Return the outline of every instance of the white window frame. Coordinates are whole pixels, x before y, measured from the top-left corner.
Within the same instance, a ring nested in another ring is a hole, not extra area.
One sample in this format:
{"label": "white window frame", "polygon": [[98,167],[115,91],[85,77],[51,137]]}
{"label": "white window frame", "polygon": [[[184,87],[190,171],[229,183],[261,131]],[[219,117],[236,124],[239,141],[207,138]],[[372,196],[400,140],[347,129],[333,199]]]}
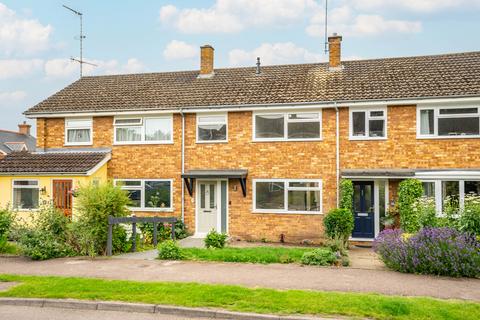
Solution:
{"label": "white window frame", "polygon": [[[349,140],[388,140],[388,108],[385,106],[383,107],[356,108],[349,107]],[[353,112],[365,112],[365,136],[353,136]],[[369,134],[370,133],[369,126],[369,120],[384,120],[384,137],[370,137]],[[370,112],[382,111],[384,116],[370,116]]]}
{"label": "white window frame", "polygon": [[[294,214],[300,214],[319,215],[323,214],[323,185],[321,179],[253,179],[252,182],[253,197],[252,208],[252,213],[271,213]],[[257,182],[283,182],[285,186],[284,191],[284,209],[256,209],[256,186]],[[288,211],[288,190],[303,191],[320,191],[320,201],[319,205],[320,209],[319,211]],[[289,182],[313,182],[318,183],[319,187],[289,187]]]}
{"label": "white window frame", "polygon": [[[196,118],[196,143],[208,144],[209,143],[228,143],[228,113],[197,113]],[[204,122],[201,124],[213,125],[217,125],[221,124],[226,126],[226,136],[225,140],[200,140],[199,137],[199,118],[202,117],[220,117],[218,116],[222,116],[224,117],[224,121],[220,122],[216,121],[212,121]]]}
{"label": "white window frame", "polygon": [[[443,136],[438,135],[438,119],[443,118],[473,118],[478,117],[480,122],[480,105],[472,105],[463,105],[447,106],[443,105],[431,106],[417,106],[416,124],[417,132],[417,139],[461,139],[476,138],[480,138],[480,134],[476,135],[454,135],[450,136],[442,135]],[[421,114],[420,116],[422,110],[434,110],[434,134],[422,134],[421,131]],[[440,115],[440,109],[464,109],[466,108],[477,108],[477,113],[466,114],[462,114],[454,115],[456,114]]]}
{"label": "white window frame", "polygon": [[[132,211],[153,212],[174,212],[173,194],[174,190],[173,183],[174,179],[114,179],[114,184],[116,187],[118,182],[129,181],[140,181],[140,186],[118,186],[123,190],[140,190],[141,196],[140,203],[141,201],[141,207],[128,207],[128,209]],[[170,207],[166,208],[157,208],[145,207],[145,181],[164,182],[170,182]]]}
{"label": "white window frame", "polygon": [[[161,115],[157,116],[128,116],[114,117],[113,124],[114,138],[113,145],[128,145],[151,144],[173,144],[173,137],[174,133],[173,128],[173,115]],[[166,119],[170,120],[170,124],[169,128],[171,133],[169,140],[154,140],[156,141],[145,140],[146,134],[146,122],[150,119]],[[117,141],[116,129],[124,127],[141,127],[141,140],[137,141]],[[140,123],[124,124],[116,124],[116,120],[120,120],[123,119],[141,119]]]}
{"label": "white window frame", "polygon": [[[38,204],[39,207],[30,209],[26,208],[17,207],[14,209],[21,211],[37,211],[39,210],[40,204],[40,193],[41,190],[39,180],[35,179],[15,179],[13,180],[12,181],[12,194],[11,198],[12,200],[12,204],[15,205],[14,196],[15,192],[15,189],[36,189],[39,191],[39,195]],[[37,183],[36,185],[32,185],[18,186],[14,185],[16,184],[14,183],[20,181],[33,181]]]}
{"label": "white window frame", "polygon": [[[288,112],[280,111],[256,112],[252,112],[252,141],[256,142],[291,141],[322,141],[322,114],[323,110],[292,110]],[[318,114],[319,130],[319,138],[288,138],[288,123],[301,122],[317,122],[310,119],[299,119],[289,120],[288,117],[291,114],[301,114],[304,113]],[[280,138],[256,138],[256,116],[269,115],[273,114],[283,115],[284,123],[284,136]]]}
{"label": "white window frame", "polygon": [[[93,119],[94,118],[91,117],[87,118],[65,118],[64,121],[64,145],[67,146],[81,146],[92,145],[93,143]],[[69,142],[68,139],[68,130],[84,130],[82,129],[86,129],[90,130],[90,140],[87,142]],[[79,126],[69,126],[68,123],[70,121],[89,121],[90,123],[89,125]]]}

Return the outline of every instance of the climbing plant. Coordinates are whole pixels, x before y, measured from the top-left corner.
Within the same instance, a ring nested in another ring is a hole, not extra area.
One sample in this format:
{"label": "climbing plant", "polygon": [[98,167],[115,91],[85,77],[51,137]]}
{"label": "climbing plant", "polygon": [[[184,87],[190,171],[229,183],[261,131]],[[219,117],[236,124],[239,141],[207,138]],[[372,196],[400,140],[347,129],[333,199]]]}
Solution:
{"label": "climbing plant", "polygon": [[353,212],[353,198],[354,190],[352,181],[347,179],[342,179],[340,182],[340,191],[339,208],[343,209],[347,209],[351,212]]}
{"label": "climbing plant", "polygon": [[416,212],[414,207],[414,203],[421,197],[423,193],[423,189],[421,181],[414,179],[407,179],[402,181],[399,185],[398,198],[398,204],[400,216],[400,221],[401,227],[405,232],[412,233],[416,232],[420,229],[420,225],[418,220],[418,216]]}

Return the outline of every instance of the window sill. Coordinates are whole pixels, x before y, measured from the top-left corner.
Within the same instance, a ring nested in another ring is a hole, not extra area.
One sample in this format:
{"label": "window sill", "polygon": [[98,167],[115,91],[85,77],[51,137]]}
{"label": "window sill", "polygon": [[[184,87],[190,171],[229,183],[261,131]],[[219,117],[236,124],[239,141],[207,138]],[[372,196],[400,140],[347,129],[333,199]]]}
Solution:
{"label": "window sill", "polygon": [[128,208],[128,210],[135,212],[174,212],[174,209],[172,208],[136,208]]}
{"label": "window sill", "polygon": [[124,146],[141,145],[171,145],[175,143],[173,141],[159,142],[151,141],[153,142],[114,142],[113,145],[116,146]]}
{"label": "window sill", "polygon": [[271,214],[290,215],[323,215],[323,212],[300,211],[285,211],[265,210],[253,210],[252,213],[255,214]]}
{"label": "window sill", "polygon": [[255,138],[251,141],[254,142],[318,142],[323,141],[323,138],[304,139],[257,139]]}
{"label": "window sill", "polygon": [[219,140],[203,141],[198,141],[197,139],[196,144],[228,144],[228,140]]}
{"label": "window sill", "polygon": [[480,135],[464,135],[446,136],[423,136],[417,135],[416,138],[418,140],[424,140],[422,139],[429,140],[435,140],[454,139],[476,139],[480,138]]}
{"label": "window sill", "polygon": [[69,146],[91,146],[94,144],[91,142],[89,143],[66,143],[63,145],[68,147]]}
{"label": "window sill", "polygon": [[354,137],[350,136],[349,139],[351,141],[384,141],[389,139],[386,137]]}

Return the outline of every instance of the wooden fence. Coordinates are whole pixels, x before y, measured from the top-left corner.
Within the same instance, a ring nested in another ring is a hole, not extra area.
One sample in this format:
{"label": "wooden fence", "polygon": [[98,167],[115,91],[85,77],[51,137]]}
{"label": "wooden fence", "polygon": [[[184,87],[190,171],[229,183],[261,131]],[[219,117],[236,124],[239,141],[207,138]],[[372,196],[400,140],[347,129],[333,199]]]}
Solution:
{"label": "wooden fence", "polygon": [[172,240],[175,240],[175,225],[178,219],[174,217],[138,217],[134,216],[126,217],[118,217],[108,216],[108,226],[107,249],[107,255],[110,256],[112,255],[112,245],[113,229],[113,225],[120,224],[132,224],[132,252],[136,252],[136,227],[137,223],[153,223],[153,243],[156,248],[158,242],[157,237],[158,232],[157,227],[159,223],[167,223],[171,225],[171,236]]}

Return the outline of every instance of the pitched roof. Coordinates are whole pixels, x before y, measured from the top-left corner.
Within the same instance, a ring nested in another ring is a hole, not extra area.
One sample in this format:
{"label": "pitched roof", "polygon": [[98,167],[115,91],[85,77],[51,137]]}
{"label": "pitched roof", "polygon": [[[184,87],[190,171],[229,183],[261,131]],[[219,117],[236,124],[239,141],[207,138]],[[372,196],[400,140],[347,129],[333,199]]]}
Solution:
{"label": "pitched roof", "polygon": [[329,71],[327,63],[267,66],[262,67],[260,76],[255,74],[255,68],[237,68],[215,69],[215,75],[210,78],[197,79],[198,71],[192,71],[84,77],[28,110],[27,115],[46,113],[77,112],[107,112],[137,110],[167,110],[185,107],[230,106],[315,102],[404,99],[411,98],[465,96],[480,96],[480,52],[463,53],[427,56],[348,61],[343,62],[344,69],[337,71]]}
{"label": "pitched roof", "polygon": [[19,174],[62,174],[66,173],[71,174],[85,174],[99,164],[104,160],[109,159],[109,153],[101,152],[71,152],[59,153],[53,152],[39,153],[15,152],[8,155],[0,161],[0,175]]}
{"label": "pitched roof", "polygon": [[2,151],[6,154],[10,153],[13,151],[21,151],[16,148],[21,146],[23,150],[23,145],[25,145],[28,151],[34,151],[36,147],[36,140],[34,137],[16,132],[4,130],[0,130],[0,151]]}

